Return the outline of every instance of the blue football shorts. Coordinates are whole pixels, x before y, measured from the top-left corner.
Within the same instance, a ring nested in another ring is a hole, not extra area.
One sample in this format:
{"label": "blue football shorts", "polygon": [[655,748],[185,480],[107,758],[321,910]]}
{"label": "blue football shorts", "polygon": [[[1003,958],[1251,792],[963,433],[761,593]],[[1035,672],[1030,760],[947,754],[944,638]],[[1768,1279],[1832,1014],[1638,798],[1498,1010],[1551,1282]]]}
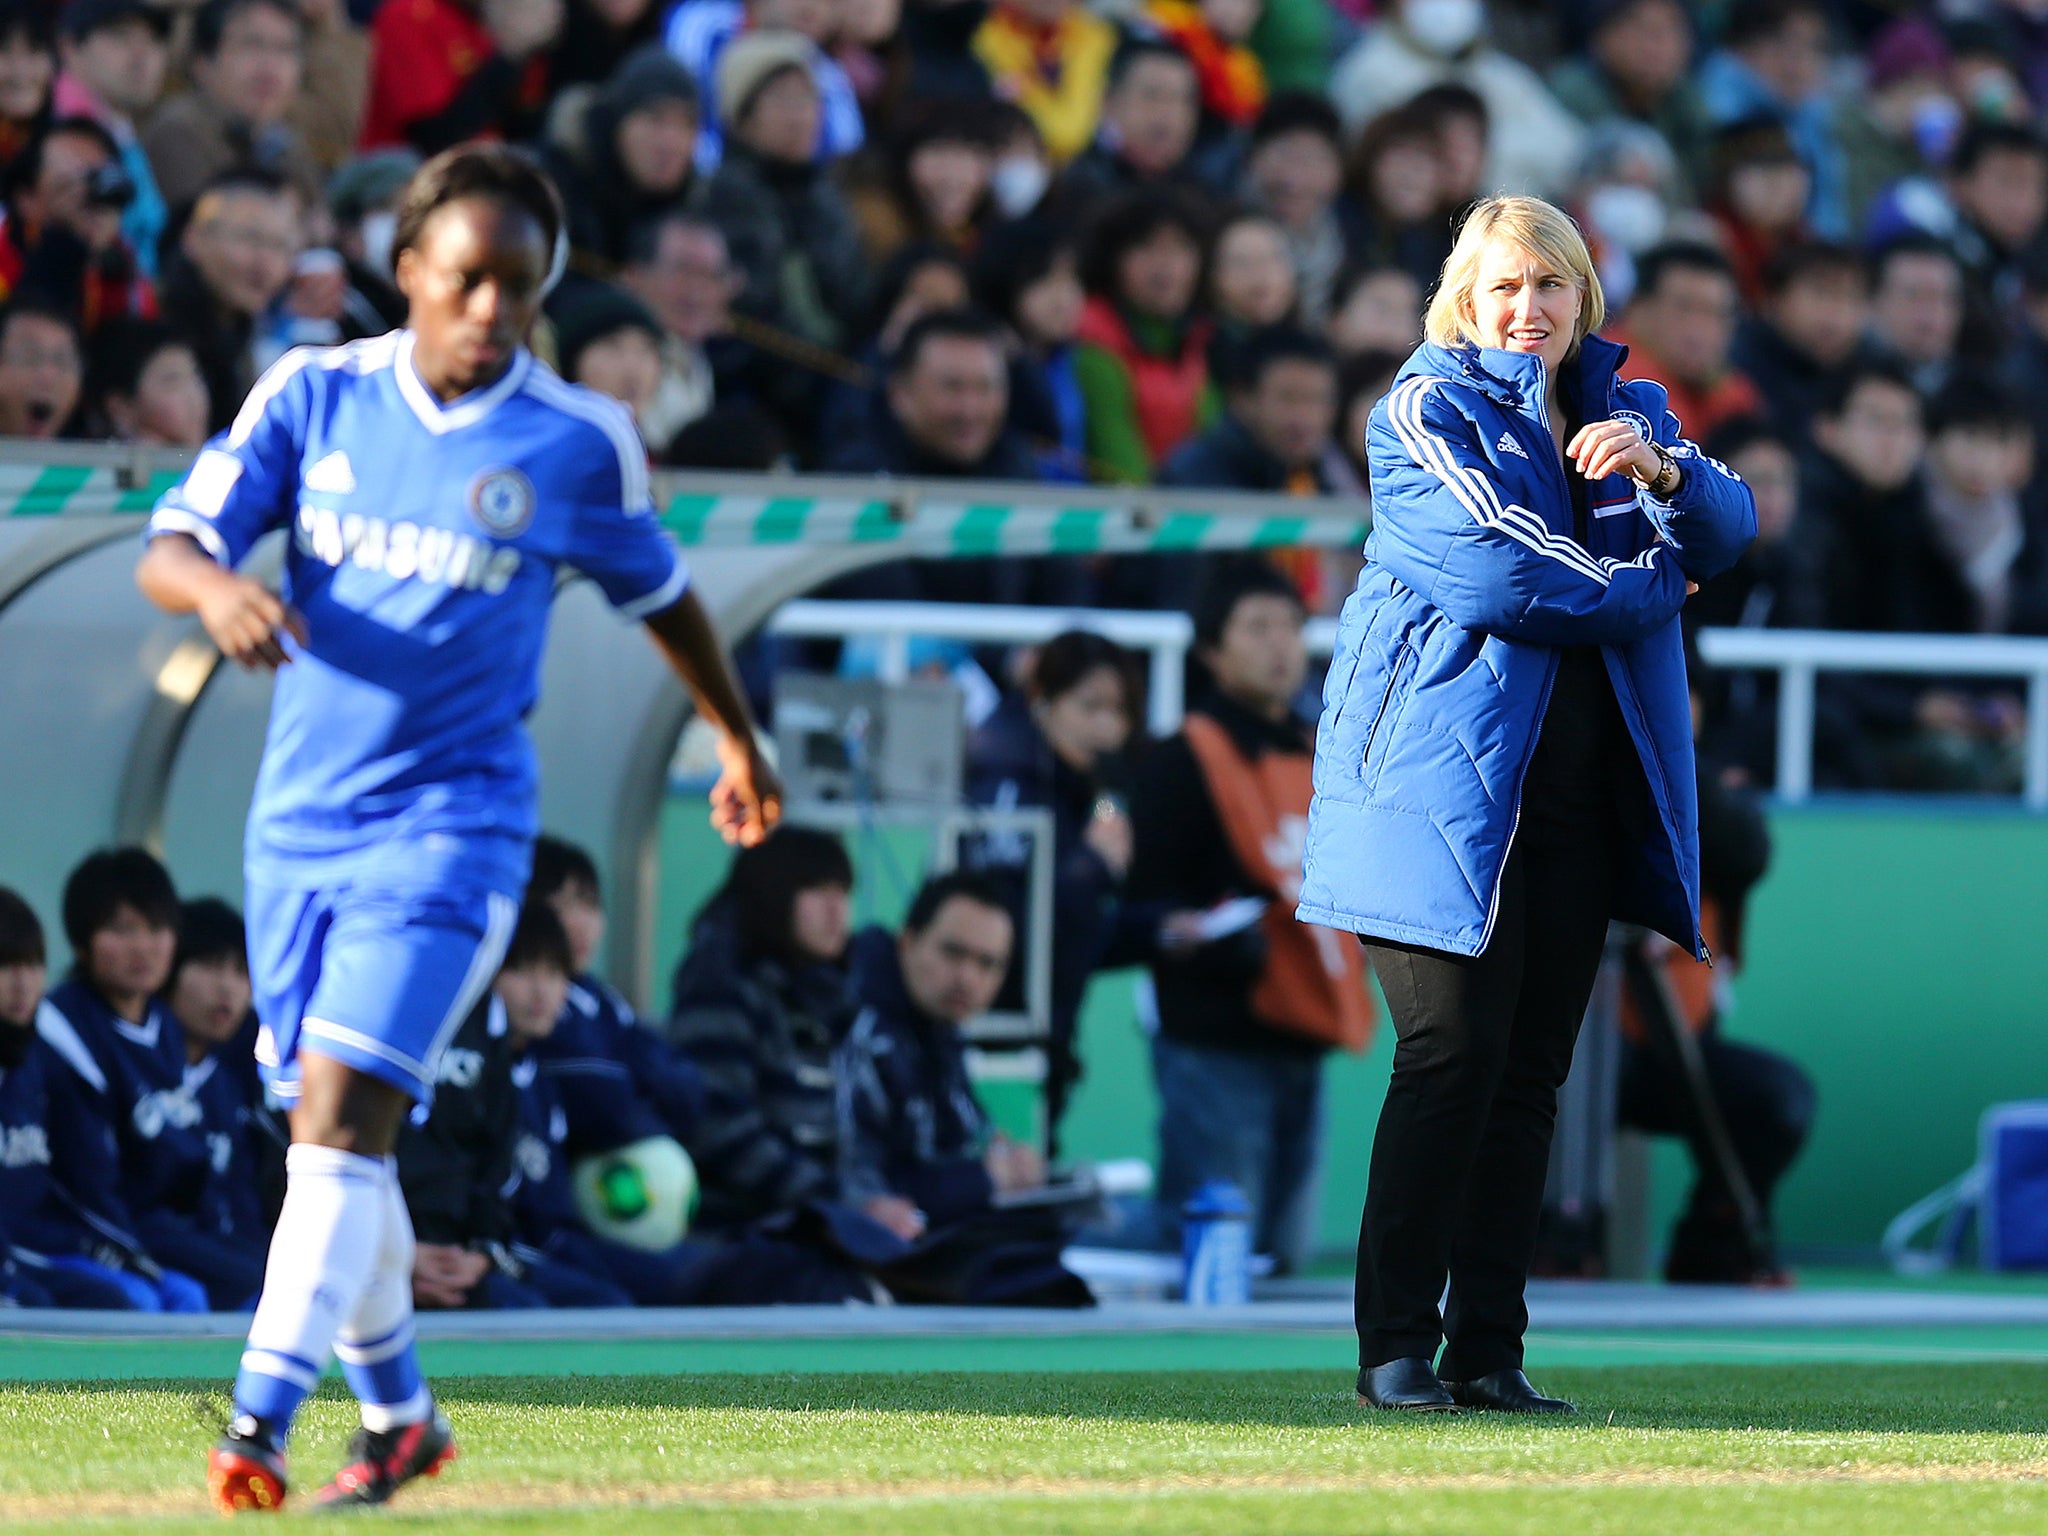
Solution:
{"label": "blue football shorts", "polygon": [[255,1054],[276,1097],[289,1105],[298,1095],[300,1052],[309,1050],[391,1083],[423,1106],[429,1104],[440,1054],[494,979],[516,926],[520,901],[497,890],[395,890],[358,886],[309,890],[280,888],[249,881],[246,892],[252,990],[261,1027]]}

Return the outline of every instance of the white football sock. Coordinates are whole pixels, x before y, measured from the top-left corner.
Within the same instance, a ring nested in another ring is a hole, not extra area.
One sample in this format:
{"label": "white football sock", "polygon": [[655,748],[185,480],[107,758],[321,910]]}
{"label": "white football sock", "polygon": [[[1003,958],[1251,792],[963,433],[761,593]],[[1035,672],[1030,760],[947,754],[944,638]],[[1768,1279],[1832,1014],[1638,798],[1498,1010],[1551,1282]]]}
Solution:
{"label": "white football sock", "polygon": [[237,1407],[284,1431],[302,1398],[316,1386],[344,1320],[354,1312],[381,1247],[388,1210],[386,1161],[317,1145],[295,1143],[287,1153],[287,1192],[270,1246],[263,1289],[248,1336],[236,1392]]}
{"label": "white football sock", "polygon": [[337,1334],[336,1351],[348,1382],[360,1400],[362,1423],[371,1431],[384,1432],[424,1420],[432,1412],[432,1399],[421,1376],[414,1348],[412,1276],[416,1239],[398,1179],[395,1159],[386,1160],[384,1182],[385,1206],[382,1234],[373,1270],[353,1312]]}

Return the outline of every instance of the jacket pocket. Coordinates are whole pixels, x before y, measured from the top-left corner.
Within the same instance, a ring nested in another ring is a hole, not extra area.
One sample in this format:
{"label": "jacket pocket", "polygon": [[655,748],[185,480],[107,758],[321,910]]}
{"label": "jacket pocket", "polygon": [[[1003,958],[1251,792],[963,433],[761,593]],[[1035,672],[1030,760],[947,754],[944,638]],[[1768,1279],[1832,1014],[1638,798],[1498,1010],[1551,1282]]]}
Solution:
{"label": "jacket pocket", "polygon": [[1411,674],[1418,657],[1412,645],[1404,640],[1395,661],[1373,719],[1366,733],[1360,755],[1360,772],[1362,780],[1366,779],[1373,763],[1374,751],[1404,678]]}

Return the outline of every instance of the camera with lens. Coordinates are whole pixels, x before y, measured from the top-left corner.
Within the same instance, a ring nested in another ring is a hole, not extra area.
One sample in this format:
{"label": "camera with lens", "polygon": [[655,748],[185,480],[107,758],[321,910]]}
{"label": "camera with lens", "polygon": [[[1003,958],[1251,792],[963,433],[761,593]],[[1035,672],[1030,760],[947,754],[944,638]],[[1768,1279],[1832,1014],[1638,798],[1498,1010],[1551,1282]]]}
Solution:
{"label": "camera with lens", "polygon": [[93,171],[87,179],[86,200],[90,207],[109,209],[125,209],[132,203],[137,193],[136,183],[119,161],[109,161]]}

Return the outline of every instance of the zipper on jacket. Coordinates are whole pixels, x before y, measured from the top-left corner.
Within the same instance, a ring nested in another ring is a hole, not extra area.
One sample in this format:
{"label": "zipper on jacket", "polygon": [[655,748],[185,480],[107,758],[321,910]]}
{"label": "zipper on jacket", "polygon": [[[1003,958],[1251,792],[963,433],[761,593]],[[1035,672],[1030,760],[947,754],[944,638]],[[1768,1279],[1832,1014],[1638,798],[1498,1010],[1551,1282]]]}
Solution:
{"label": "zipper on jacket", "polygon": [[1408,667],[1415,654],[1411,645],[1404,639],[1395,665],[1391,672],[1359,757],[1361,774],[1370,763],[1378,733],[1384,723],[1395,691],[1404,672]]}

